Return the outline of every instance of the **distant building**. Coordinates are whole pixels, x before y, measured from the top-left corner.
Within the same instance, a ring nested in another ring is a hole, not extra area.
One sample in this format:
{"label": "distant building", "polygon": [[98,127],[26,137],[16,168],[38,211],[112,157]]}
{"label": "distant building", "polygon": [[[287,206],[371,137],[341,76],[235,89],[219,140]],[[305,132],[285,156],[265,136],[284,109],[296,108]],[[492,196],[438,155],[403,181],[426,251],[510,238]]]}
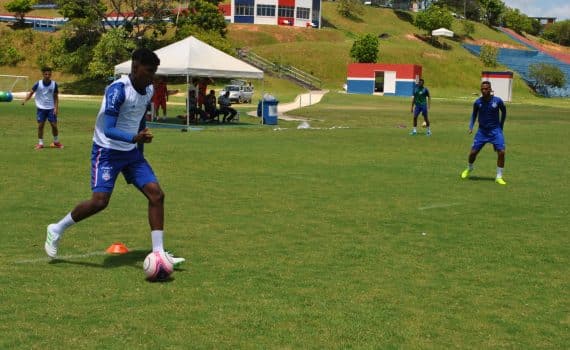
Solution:
{"label": "distant building", "polygon": [[556,19],[556,17],[529,17],[529,18],[538,20],[542,27],[543,26],[549,25],[555,23]]}
{"label": "distant building", "polygon": [[274,25],[321,28],[321,16],[322,0],[232,0],[230,6],[219,6],[220,10],[224,13],[226,20],[232,23],[245,23]]}
{"label": "distant building", "polygon": [[412,96],[417,83],[422,75],[422,66],[411,64],[392,64],[370,63],[352,63],[347,65],[347,93],[358,94],[390,95],[397,96]]}

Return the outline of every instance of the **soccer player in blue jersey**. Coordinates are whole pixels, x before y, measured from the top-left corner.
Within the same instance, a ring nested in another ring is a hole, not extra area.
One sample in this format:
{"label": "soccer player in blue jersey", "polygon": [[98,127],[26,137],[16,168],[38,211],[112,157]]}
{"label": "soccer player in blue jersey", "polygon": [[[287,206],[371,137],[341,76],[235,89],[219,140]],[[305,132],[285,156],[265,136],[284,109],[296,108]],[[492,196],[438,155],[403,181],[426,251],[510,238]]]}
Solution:
{"label": "soccer player in blue jersey", "polygon": [[[121,172],[128,183],[132,184],[148,198],[148,213],[153,251],[163,251],[164,207],[164,194],[152,169],[143,154],[143,144],[153,141],[153,134],[146,126],[145,115],[150,105],[153,94],[152,82],[160,60],[153,51],[144,48],[133,51],[131,74],[118,79],[107,87],[96,121],[91,156],[91,178],[92,198],[80,203],[69,213],[58,222],[47,226],[47,235],[45,243],[45,251],[49,257],[56,258],[58,246],[66,228],[99,212],[107,207],[118,176]],[[184,262],[184,258],[173,258],[175,265]]]}
{"label": "soccer player in blue jersey", "polygon": [[503,175],[503,171],[505,162],[505,142],[503,134],[503,129],[506,118],[506,108],[502,99],[492,95],[491,83],[488,81],[481,82],[481,90],[482,96],[475,101],[469,127],[469,135],[473,132],[474,125],[477,118],[479,119],[479,127],[474,139],[473,144],[468,159],[468,168],[461,173],[461,179],[467,179],[473,170],[473,165],[479,152],[486,143],[492,143],[498,156],[497,161],[497,172],[495,182],[501,185],[506,185]]}
{"label": "soccer player in blue jersey", "polygon": [[428,110],[431,103],[431,99],[429,91],[424,85],[424,80],[420,79],[418,83],[418,87],[414,89],[414,92],[411,107],[411,111],[413,114],[413,131],[409,134],[413,136],[417,135],[417,120],[420,113],[421,113],[427,126],[426,137],[431,135],[430,125],[428,117]]}
{"label": "soccer player in blue jersey", "polygon": [[38,144],[34,147],[37,149],[44,149],[44,143],[43,138],[45,122],[48,120],[51,126],[54,141],[49,146],[53,148],[63,148],[63,145],[59,142],[58,135],[57,119],[59,99],[58,98],[58,84],[53,80],[51,80],[52,72],[52,68],[46,67],[42,69],[43,79],[35,83],[30,91],[26,96],[22,104],[23,105],[36,93],[35,100],[37,111],[36,113],[38,126]]}

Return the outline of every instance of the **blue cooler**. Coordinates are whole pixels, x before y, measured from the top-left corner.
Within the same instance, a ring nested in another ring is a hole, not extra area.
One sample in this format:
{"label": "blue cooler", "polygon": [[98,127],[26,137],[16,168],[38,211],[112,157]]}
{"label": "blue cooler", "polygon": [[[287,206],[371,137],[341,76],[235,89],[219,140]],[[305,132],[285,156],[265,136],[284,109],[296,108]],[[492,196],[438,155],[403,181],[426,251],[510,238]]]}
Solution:
{"label": "blue cooler", "polygon": [[278,105],[278,101],[274,98],[272,99],[264,99],[262,102],[262,110],[263,124],[273,125],[277,125],[278,123],[278,113],[277,109]]}

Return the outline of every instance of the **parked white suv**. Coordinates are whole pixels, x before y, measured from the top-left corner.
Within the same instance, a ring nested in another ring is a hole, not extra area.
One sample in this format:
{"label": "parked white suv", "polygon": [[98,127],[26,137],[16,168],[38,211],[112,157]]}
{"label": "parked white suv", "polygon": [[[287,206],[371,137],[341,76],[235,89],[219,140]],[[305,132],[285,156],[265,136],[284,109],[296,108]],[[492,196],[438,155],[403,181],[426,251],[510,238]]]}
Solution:
{"label": "parked white suv", "polygon": [[227,91],[229,91],[229,98],[232,102],[245,103],[251,103],[254,91],[253,86],[247,85],[226,85],[222,91],[220,92],[220,96],[224,94]]}

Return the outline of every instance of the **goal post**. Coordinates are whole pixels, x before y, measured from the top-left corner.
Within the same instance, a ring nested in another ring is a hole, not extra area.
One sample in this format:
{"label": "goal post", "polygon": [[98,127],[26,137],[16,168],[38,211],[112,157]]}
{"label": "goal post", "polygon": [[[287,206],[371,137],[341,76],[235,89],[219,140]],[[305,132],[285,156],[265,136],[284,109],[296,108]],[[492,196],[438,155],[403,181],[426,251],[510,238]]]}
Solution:
{"label": "goal post", "polygon": [[29,76],[9,75],[0,75],[0,91],[6,92],[17,93],[25,93],[29,91]]}

